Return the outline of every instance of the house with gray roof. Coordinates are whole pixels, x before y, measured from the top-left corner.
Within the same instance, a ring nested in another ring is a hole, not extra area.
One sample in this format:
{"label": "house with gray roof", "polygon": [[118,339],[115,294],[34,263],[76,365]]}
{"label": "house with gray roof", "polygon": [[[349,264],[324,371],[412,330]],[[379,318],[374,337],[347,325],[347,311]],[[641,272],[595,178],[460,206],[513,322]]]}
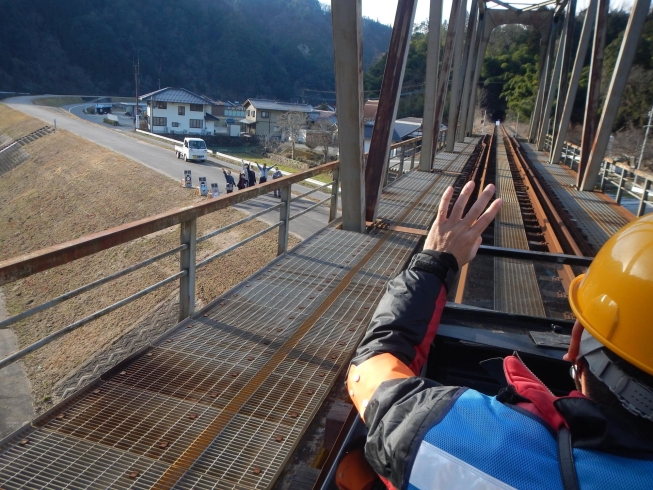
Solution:
{"label": "house with gray roof", "polygon": [[201,135],[215,134],[217,125],[220,121],[219,117],[213,116],[211,108],[216,102],[207,97],[199,95],[182,88],[172,88],[168,87],[140,96],[139,99],[147,103],[147,109],[146,120],[150,131],[154,133]]}
{"label": "house with gray roof", "polygon": [[307,117],[307,127],[310,122],[309,115],[315,111],[312,106],[305,104],[299,104],[289,103],[260,99],[249,99],[243,104],[246,114],[245,118],[240,120],[242,131],[253,135],[266,135],[281,136],[281,131],[277,124],[278,118],[283,114],[289,112],[297,112],[306,113]]}

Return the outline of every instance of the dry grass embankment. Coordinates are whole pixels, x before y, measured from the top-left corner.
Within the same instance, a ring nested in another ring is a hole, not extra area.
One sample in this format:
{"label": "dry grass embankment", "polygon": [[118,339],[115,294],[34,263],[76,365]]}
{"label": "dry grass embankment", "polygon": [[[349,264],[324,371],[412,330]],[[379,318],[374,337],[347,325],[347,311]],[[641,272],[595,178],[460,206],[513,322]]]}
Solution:
{"label": "dry grass embankment", "polygon": [[11,109],[0,102],[0,142],[3,139],[11,139],[15,140],[46,126],[45,122],[31,117],[18,111]]}
{"label": "dry grass embankment", "polygon": [[[64,131],[58,131],[24,147],[31,157],[0,180],[0,260],[6,259],[202,200],[173,181],[130,160]],[[161,302],[166,301],[178,284],[173,283],[87,325],[27,357],[23,363],[32,386],[36,409],[40,412],[50,407],[52,387],[97,351],[105,348],[134,327],[136,321]],[[3,289],[9,313],[15,314],[145,259],[176,247],[179,242],[179,230],[177,226],[7,285]],[[173,256],[14,325],[21,348],[57,330],[167,277],[179,271],[178,256]],[[197,271],[197,300],[203,305],[259,269],[276,255],[276,230]],[[255,220],[201,244],[197,253],[199,260],[263,229],[267,225]],[[198,236],[242,218],[243,214],[235,209],[227,209],[198,219]],[[12,120],[22,124],[20,115],[0,105],[0,128],[6,128]],[[291,237],[291,246],[298,240]]]}

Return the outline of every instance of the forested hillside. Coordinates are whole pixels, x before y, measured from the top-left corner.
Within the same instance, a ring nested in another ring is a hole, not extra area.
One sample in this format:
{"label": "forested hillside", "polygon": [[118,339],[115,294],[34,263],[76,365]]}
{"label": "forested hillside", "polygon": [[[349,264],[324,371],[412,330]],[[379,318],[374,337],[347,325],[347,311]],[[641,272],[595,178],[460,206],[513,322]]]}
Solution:
{"label": "forested hillside", "polygon": [[[141,93],[167,86],[178,86],[217,98],[236,99],[257,96],[289,100],[301,96],[303,89],[333,90],[333,59],[331,13],[315,0],[128,0],[0,0],[0,54],[0,91],[25,91],[36,93],[133,95],[134,91],[133,62],[140,56]],[[368,67],[388,48],[391,28],[365,18],[363,32],[365,49],[364,60]]]}
{"label": "forested hillside", "polygon": [[[537,74],[539,62],[539,34],[532,29],[517,25],[506,25],[493,30],[484,61],[479,86],[481,107],[493,113],[496,119],[510,112],[514,118],[518,112],[522,121],[530,118],[538,83]],[[615,129],[631,125],[642,125],[653,100],[653,13],[646,24],[615,125]],[[421,116],[423,111],[423,85],[425,76],[426,50],[428,26],[420,25],[414,33],[409,54],[402,99],[399,111],[400,116]],[[602,95],[606,93],[627,23],[629,14],[622,11],[611,11],[609,16],[602,82]],[[385,62],[384,56],[367,71],[365,79],[365,87],[370,96],[377,96],[380,90]],[[582,122],[588,80],[590,59],[588,55],[574,107],[573,122]],[[576,21],[574,51],[579,40],[584,13],[580,13]],[[442,41],[443,45],[447,27],[444,23]]]}

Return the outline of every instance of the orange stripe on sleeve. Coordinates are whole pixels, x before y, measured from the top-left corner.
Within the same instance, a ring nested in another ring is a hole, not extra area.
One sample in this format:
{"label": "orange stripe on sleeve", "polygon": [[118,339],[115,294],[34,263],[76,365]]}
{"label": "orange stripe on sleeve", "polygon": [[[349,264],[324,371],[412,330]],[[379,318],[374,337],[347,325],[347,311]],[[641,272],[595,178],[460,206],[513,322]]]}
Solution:
{"label": "orange stripe on sleeve", "polygon": [[381,383],[388,380],[395,379],[401,379],[415,376],[408,366],[407,366],[392,354],[384,353],[373,357],[356,366],[352,364],[349,371],[347,381],[347,387],[349,395],[362,418],[364,419],[364,413],[369,401]]}

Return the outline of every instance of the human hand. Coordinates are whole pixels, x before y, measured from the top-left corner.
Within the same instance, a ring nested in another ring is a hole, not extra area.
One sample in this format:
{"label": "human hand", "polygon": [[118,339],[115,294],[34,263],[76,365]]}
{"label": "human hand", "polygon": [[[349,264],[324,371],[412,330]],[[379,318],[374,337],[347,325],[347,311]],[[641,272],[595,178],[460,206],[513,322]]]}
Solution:
{"label": "human hand", "polygon": [[464,218],[462,215],[475,186],[474,182],[470,181],[466,184],[454,205],[448,219],[446,215],[453,192],[453,187],[448,187],[442,197],[436,219],[427,237],[424,248],[432,250],[451,253],[456,259],[460,268],[469,262],[475,257],[482,240],[481,235],[497,214],[503,204],[501,199],[496,200],[483,212],[495,192],[495,187],[491,184],[486,187]]}

